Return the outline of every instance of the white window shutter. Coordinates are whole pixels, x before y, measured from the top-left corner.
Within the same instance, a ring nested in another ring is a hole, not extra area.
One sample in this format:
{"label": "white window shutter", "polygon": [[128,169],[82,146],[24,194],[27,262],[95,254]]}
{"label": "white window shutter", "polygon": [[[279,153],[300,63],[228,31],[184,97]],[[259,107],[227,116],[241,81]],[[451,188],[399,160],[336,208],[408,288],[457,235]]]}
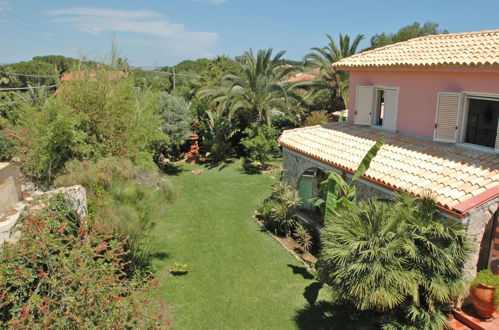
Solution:
{"label": "white window shutter", "polygon": [[374,86],[357,86],[356,91],[355,114],[354,124],[367,125],[371,125],[371,115],[373,107],[374,95]]}
{"label": "white window shutter", "polygon": [[444,142],[457,142],[461,103],[462,97],[462,93],[450,92],[439,92],[438,95],[434,134],[434,140]]}
{"label": "white window shutter", "polygon": [[398,100],[399,89],[395,87],[386,87],[384,95],[384,110],[383,121],[382,126],[389,130],[396,131],[397,116]]}

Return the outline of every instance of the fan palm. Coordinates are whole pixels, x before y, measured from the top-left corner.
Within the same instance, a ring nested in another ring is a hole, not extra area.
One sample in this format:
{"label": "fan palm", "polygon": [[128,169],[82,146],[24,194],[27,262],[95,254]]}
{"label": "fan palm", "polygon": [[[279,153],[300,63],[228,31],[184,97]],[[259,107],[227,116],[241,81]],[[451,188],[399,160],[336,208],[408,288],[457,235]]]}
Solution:
{"label": "fan palm", "polygon": [[209,97],[213,102],[230,106],[233,110],[237,110],[241,109],[248,110],[256,114],[258,121],[265,121],[270,127],[271,123],[273,110],[283,110],[288,106],[288,102],[291,96],[290,85],[282,82],[286,76],[287,76],[296,69],[292,66],[284,65],[282,58],[285,53],[283,50],[272,57],[273,49],[259,50],[256,56],[251,49],[237,59],[237,63],[240,69],[240,73],[231,73],[224,76],[219,84],[205,87],[200,90],[198,94],[201,97]]}
{"label": "fan palm", "polygon": [[425,324],[429,319],[433,324],[424,325],[430,329],[442,329],[446,320],[442,313],[442,307],[452,302],[454,298],[465,293],[465,283],[463,279],[463,267],[470,253],[470,246],[463,226],[455,221],[441,219],[432,200],[426,199],[415,200],[407,196],[403,196],[393,203],[374,201],[362,202],[339,209],[331,214],[322,232],[321,240],[323,247],[317,266],[321,279],[331,286],[338,299],[352,303],[358,310],[376,310],[389,314],[388,323]]}
{"label": "fan palm", "polygon": [[348,71],[336,70],[331,64],[356,53],[360,42],[364,39],[364,35],[357,35],[352,42],[349,36],[340,34],[339,39],[339,46],[330,35],[326,34],[329,42],[325,47],[318,47],[310,48],[313,52],[306,55],[304,59],[311,68],[316,76],[314,80],[304,85],[311,88],[310,98],[314,99],[320,95],[328,94],[332,100],[336,97],[340,97],[343,99],[345,106],[348,106],[348,95],[349,79]]}

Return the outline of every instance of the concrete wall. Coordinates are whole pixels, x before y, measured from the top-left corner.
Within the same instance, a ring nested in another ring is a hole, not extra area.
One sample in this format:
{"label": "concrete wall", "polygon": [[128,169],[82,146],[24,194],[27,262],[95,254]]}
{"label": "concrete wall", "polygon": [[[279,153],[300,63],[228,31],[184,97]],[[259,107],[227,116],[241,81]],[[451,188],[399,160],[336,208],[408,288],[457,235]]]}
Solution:
{"label": "concrete wall", "polygon": [[14,166],[8,163],[0,163],[0,213],[8,209],[21,200],[22,196],[22,192],[20,178],[20,173],[18,169]]}
{"label": "concrete wall", "polygon": [[473,92],[499,94],[499,71],[492,70],[480,72],[462,69],[458,71],[432,71],[425,69],[403,70],[377,69],[379,70],[350,70],[349,110],[348,121],[354,123],[356,86],[371,86],[375,85],[399,87],[398,109],[396,129],[402,133],[432,139],[434,127],[437,103],[438,92]]}

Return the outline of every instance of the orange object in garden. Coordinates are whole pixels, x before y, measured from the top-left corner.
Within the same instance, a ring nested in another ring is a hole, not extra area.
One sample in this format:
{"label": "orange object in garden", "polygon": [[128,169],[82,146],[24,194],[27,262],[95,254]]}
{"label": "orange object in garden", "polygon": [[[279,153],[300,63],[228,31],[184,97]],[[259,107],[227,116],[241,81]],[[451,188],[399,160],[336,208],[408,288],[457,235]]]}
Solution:
{"label": "orange object in garden", "polygon": [[186,157],[187,157],[186,161],[190,164],[195,164],[199,162],[199,148],[198,141],[199,137],[196,135],[192,135],[188,137],[191,142],[191,144],[189,152],[187,152]]}
{"label": "orange object in garden", "polygon": [[490,319],[496,310],[497,307],[494,303],[495,287],[487,285],[480,283],[475,287],[470,290],[471,295],[470,297],[476,310],[477,314],[481,317],[486,319]]}

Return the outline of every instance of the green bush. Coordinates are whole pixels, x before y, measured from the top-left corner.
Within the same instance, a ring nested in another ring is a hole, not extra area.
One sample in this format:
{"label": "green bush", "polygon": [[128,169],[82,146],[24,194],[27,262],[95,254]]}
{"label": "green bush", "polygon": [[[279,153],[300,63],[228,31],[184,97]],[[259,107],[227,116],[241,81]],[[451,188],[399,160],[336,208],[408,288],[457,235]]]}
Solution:
{"label": "green bush", "polygon": [[130,78],[112,78],[104,71],[96,73],[95,79],[89,77],[89,73],[85,73],[82,80],[69,82],[63,85],[59,93],[40,108],[33,107],[28,111],[23,112],[20,124],[25,135],[21,135],[21,157],[24,172],[43,183],[49,183],[69,159],[97,159],[111,155],[124,156],[143,151],[150,151],[156,141],[165,139],[165,135],[159,131],[161,122],[156,110],[156,95],[149,93],[137,93]]}
{"label": "green bush", "polygon": [[470,246],[463,226],[455,221],[441,219],[433,201],[427,199],[415,200],[409,197],[403,197],[392,203],[372,201],[348,204],[332,213],[321,233],[322,249],[317,265],[319,278],[331,287],[337,301],[348,303],[362,311],[377,311],[384,314],[384,323],[388,328],[403,325],[414,328],[442,329],[446,324],[445,309],[455,298],[466,294],[466,286],[463,277],[463,267],[470,254]]}
{"label": "green bush", "polygon": [[104,235],[92,228],[91,223],[80,222],[62,195],[56,195],[48,200],[44,199],[24,212],[15,229],[21,233],[17,243],[6,243],[1,247],[0,260],[0,326],[7,328],[53,328],[60,329],[103,328],[108,329],[157,328],[166,324],[162,319],[166,316],[161,306],[151,303],[152,297],[148,289],[150,285],[146,279],[130,277],[124,272],[126,262],[123,258],[126,253],[123,242],[111,235]]}
{"label": "green bush", "polygon": [[162,93],[158,101],[158,109],[162,120],[161,129],[170,139],[172,144],[177,145],[182,145],[187,139],[191,133],[193,118],[189,104],[182,97],[166,94],[168,93]]}
{"label": "green bush", "polygon": [[0,162],[3,161],[9,161],[17,154],[18,150],[18,145],[15,140],[11,137],[4,135],[0,133]]}
{"label": "green bush", "polygon": [[260,205],[257,207],[257,212],[267,228],[279,234],[290,235],[297,222],[295,213],[298,206],[300,205],[301,201],[297,190],[290,185],[277,180],[273,187],[271,196]]}
{"label": "green bush", "polygon": [[241,140],[242,145],[243,145],[248,156],[244,160],[250,163],[255,162],[259,162],[263,168],[267,168],[272,155],[279,152],[279,147],[277,141],[277,130],[266,125],[261,125],[257,123],[254,123],[244,131],[249,136]]}
{"label": "green bush", "polygon": [[303,126],[312,126],[316,125],[325,124],[329,122],[331,122],[331,118],[327,111],[326,110],[322,110],[320,111],[312,111],[307,117],[304,122]]}
{"label": "green bush", "polygon": [[88,205],[90,217],[98,230],[115,235],[124,241],[129,252],[127,259],[130,263],[130,269],[143,269],[149,266],[152,249],[150,238],[151,233],[155,225],[166,212],[167,201],[172,199],[173,195],[171,182],[156,172],[148,172],[133,164],[130,160],[121,158],[105,158],[96,162],[90,161],[72,161],[67,164],[64,174],[59,175],[54,183],[58,186],[69,186],[77,184],[83,185],[87,190]]}

